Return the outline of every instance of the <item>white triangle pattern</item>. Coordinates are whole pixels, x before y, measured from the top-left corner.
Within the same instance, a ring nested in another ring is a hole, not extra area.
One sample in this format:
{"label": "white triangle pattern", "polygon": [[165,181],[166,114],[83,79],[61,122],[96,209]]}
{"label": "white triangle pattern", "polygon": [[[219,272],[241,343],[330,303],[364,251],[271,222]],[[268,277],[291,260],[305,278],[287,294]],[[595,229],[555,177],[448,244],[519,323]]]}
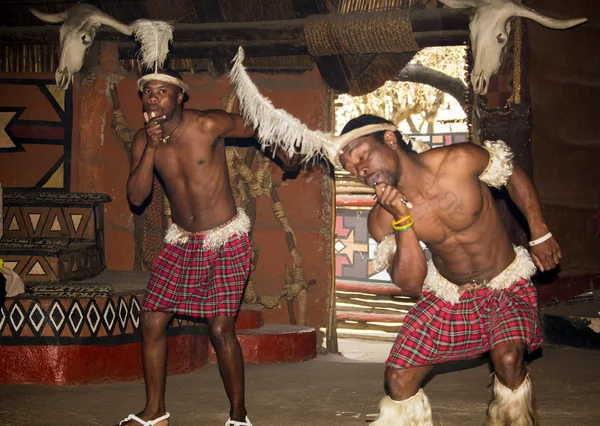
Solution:
{"label": "white triangle pattern", "polygon": [[62,229],[58,216],[55,216],[51,227],[51,231],[61,231]]}
{"label": "white triangle pattern", "polygon": [[81,222],[83,215],[81,214],[71,214],[70,216],[73,223],[74,228],[75,232],[78,232],[78,229],[81,223]]}
{"label": "white triangle pattern", "polygon": [[10,223],[9,228],[10,231],[17,231],[21,229],[18,223],[16,216],[13,216],[13,217]]}
{"label": "white triangle pattern", "polygon": [[39,262],[40,261],[36,261],[36,262],[31,269],[28,274],[29,275],[46,275],[46,273],[43,268]]}
{"label": "white triangle pattern", "polygon": [[37,213],[29,213],[29,218],[32,225],[33,231],[35,232],[39,223],[40,217],[41,219],[41,214]]}
{"label": "white triangle pattern", "polygon": [[17,261],[4,261],[4,266],[8,268],[9,269],[14,270],[16,266],[17,266],[19,262]]}

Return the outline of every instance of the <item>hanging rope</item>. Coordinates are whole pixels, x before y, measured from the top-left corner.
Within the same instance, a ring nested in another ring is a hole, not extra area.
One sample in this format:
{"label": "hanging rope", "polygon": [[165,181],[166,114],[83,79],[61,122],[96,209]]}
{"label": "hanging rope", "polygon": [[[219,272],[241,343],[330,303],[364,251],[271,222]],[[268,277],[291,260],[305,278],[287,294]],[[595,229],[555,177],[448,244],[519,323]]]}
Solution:
{"label": "hanging rope", "polygon": [[[307,316],[307,302],[306,291],[315,281],[305,281],[302,263],[302,258],[297,248],[295,233],[289,222],[288,217],[272,179],[270,169],[271,162],[268,158],[256,151],[257,155],[243,158],[241,149],[230,146],[225,149],[230,177],[237,206],[245,208],[254,199],[268,195],[273,202],[272,207],[272,212],[284,230],[286,242],[292,258],[292,265],[291,269],[286,265],[286,278],[282,289],[274,294],[266,295],[258,295],[252,274],[258,261],[258,250],[253,246],[251,275],[244,296],[244,302],[249,303],[257,303],[269,309],[275,308],[283,298],[289,300],[290,321],[296,323],[291,303],[298,297],[298,325],[306,324]],[[235,101],[235,92],[231,86],[223,102],[224,109],[229,112],[233,112]],[[253,222],[256,216],[250,212]],[[254,171],[250,166],[255,162]]]}

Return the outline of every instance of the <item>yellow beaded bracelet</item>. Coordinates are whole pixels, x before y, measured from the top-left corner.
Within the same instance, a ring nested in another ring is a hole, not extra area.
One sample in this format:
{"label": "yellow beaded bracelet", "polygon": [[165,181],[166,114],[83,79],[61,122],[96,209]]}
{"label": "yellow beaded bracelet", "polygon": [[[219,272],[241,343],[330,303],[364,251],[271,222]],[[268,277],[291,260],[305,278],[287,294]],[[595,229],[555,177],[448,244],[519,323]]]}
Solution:
{"label": "yellow beaded bracelet", "polygon": [[395,219],[392,223],[392,227],[399,226],[401,223],[411,219],[412,217],[412,215],[410,214],[400,219],[396,220]]}
{"label": "yellow beaded bracelet", "polygon": [[414,221],[410,221],[408,224],[401,226],[393,226],[393,229],[398,232],[404,231],[409,229],[413,227],[414,225]]}

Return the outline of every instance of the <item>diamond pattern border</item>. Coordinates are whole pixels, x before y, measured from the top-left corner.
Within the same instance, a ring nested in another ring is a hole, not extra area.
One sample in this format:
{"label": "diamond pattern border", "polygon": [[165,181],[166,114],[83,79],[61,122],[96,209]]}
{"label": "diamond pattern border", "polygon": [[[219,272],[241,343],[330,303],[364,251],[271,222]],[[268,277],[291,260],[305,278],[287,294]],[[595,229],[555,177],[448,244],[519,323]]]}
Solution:
{"label": "diamond pattern border", "polygon": [[[120,342],[139,341],[140,314],[142,309],[141,299],[136,295],[89,298],[62,298],[12,299],[0,306],[0,336],[5,344],[17,344],[19,338],[29,339],[27,344],[34,344],[31,338],[52,339],[60,338],[59,342],[78,341],[82,339],[107,337],[118,338]],[[186,327],[198,326],[197,322],[184,318],[175,317],[169,326],[175,332],[182,331]]]}
{"label": "diamond pattern border", "polygon": [[6,305],[1,305],[0,308],[0,336],[4,335],[4,330],[7,326],[8,320],[8,312],[5,306]]}

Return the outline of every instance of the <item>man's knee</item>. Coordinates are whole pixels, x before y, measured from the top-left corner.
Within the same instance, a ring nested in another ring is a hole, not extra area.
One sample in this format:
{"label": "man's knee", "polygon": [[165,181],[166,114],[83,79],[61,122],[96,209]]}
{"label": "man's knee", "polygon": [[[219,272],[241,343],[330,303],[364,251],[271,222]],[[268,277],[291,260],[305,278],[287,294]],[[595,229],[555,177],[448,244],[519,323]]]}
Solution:
{"label": "man's knee", "polygon": [[142,335],[145,339],[149,339],[154,337],[158,337],[166,332],[168,324],[172,315],[160,312],[142,311],[140,313],[140,327]]}
{"label": "man's knee", "polygon": [[398,400],[405,399],[413,395],[417,391],[420,386],[420,384],[410,372],[410,370],[393,368],[388,367],[384,374],[386,387],[388,392],[393,398]]}
{"label": "man's knee", "polygon": [[515,384],[505,382],[514,382],[515,379],[521,378],[524,371],[524,357],[525,349],[520,345],[510,345],[512,346],[500,347],[494,352],[493,361],[496,372],[507,385]]}
{"label": "man's knee", "polygon": [[235,338],[235,319],[232,317],[216,317],[209,320],[209,333],[214,346],[215,343],[221,344],[225,344]]}

